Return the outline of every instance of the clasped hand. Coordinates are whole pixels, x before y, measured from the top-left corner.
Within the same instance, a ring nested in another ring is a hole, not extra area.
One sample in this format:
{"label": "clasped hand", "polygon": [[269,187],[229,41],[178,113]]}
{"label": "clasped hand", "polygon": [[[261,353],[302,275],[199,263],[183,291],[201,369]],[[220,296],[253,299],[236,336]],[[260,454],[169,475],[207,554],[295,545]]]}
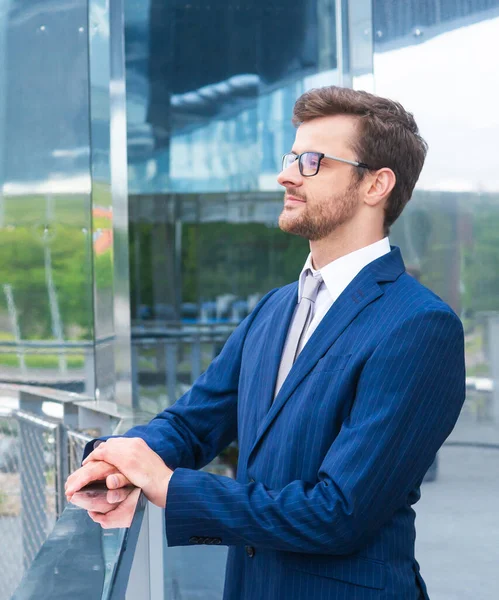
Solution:
{"label": "clasped hand", "polygon": [[101,444],[89,454],[83,462],[81,467],[68,477],[65,487],[66,498],[70,502],[73,494],[89,483],[96,481],[105,480],[107,487],[113,490],[132,484],[142,489],[148,500],[160,507],[165,508],[169,482],[173,472],[155,452],[140,438],[111,438]]}
{"label": "clasped hand", "polygon": [[116,490],[111,490],[104,494],[102,489],[88,489],[76,492],[72,496],[71,502],[77,506],[86,510],[91,519],[105,529],[114,528],[126,528],[130,527],[133,519],[141,490],[136,487],[127,486]]}

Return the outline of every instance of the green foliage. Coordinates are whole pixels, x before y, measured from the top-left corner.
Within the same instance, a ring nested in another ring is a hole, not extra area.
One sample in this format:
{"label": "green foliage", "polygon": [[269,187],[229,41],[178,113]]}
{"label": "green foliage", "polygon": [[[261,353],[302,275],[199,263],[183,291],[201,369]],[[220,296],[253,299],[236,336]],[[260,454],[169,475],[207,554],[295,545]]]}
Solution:
{"label": "green foliage", "polygon": [[[175,238],[175,225],[166,223],[130,222],[130,267],[132,312],[136,314],[136,301],[153,307],[165,288],[175,294],[176,268],[181,270],[182,289],[178,291],[179,301],[197,303],[212,300],[223,294],[233,294],[242,300],[296,280],[309,251],[308,242],[302,238],[284,233],[275,224],[219,222],[186,222],[182,224],[180,241]],[[90,232],[90,205],[87,197],[53,199],[48,234],[43,231],[48,209],[45,198],[27,197],[5,199],[5,226],[0,237],[0,282],[11,285],[23,339],[53,339],[45,263],[47,247],[50,251],[53,281],[66,339],[90,339],[93,327],[92,276],[98,288],[110,293],[113,286],[113,259],[112,245],[96,255],[93,271]],[[493,195],[451,194],[418,191],[389,236],[392,244],[400,246],[407,266],[416,265],[421,270],[420,280],[451,305],[460,314],[470,319],[468,330],[474,329],[474,314],[484,311],[499,311],[499,203]],[[13,341],[5,294],[0,287],[0,340]],[[41,367],[57,364],[56,355],[27,356],[28,364]],[[109,189],[105,186],[95,188],[95,195],[104,208],[109,205]],[[94,227],[110,228],[110,218],[100,213],[94,217]],[[0,365],[18,365],[18,357],[13,353],[0,355]],[[81,365],[82,357],[70,357],[70,364],[76,367]],[[181,257],[174,257],[174,246],[181,241]],[[164,236],[166,245],[157,244],[158,230]]]}
{"label": "green foliage", "polygon": [[214,300],[216,296],[226,293],[231,293],[242,299],[253,293],[263,294],[272,288],[282,286],[295,280],[303,265],[309,250],[307,241],[298,237],[283,233],[280,229],[257,223],[240,224],[220,223],[183,224],[183,237],[189,243],[183,244],[183,288],[182,299],[186,302],[195,302],[199,300]]}
{"label": "green foliage", "polygon": [[487,203],[477,207],[473,214],[473,244],[464,251],[463,277],[465,290],[464,295],[464,301],[467,307],[474,312],[483,311],[499,311],[499,206],[492,203]]}
{"label": "green foliage", "polygon": [[[36,368],[45,368],[50,369],[59,367],[59,359],[57,355],[53,354],[33,354],[25,356],[25,363],[27,367]],[[2,353],[0,356],[0,366],[19,367],[20,363],[19,356],[14,353]],[[78,369],[83,367],[84,363],[84,356],[71,355],[66,358],[68,369]]]}
{"label": "green foliage", "polygon": [[[0,237],[0,282],[11,286],[22,339],[51,339],[53,334],[47,282],[46,259],[49,251],[52,276],[62,322],[73,331],[65,331],[65,337],[74,338],[75,327],[80,337],[88,339],[92,328],[91,257],[89,234],[75,222],[78,211],[83,208],[77,199],[71,199],[76,205],[72,207],[67,199],[57,199],[54,219],[59,217],[63,220],[50,225],[48,231],[44,232],[45,203],[43,198],[26,197],[6,200],[6,217],[17,226],[5,226]],[[0,313],[7,314],[7,302],[4,292],[0,288]]]}
{"label": "green foliage", "polygon": [[[302,238],[283,233],[279,228],[257,223],[208,222],[204,223],[183,223],[182,228],[182,255],[181,259],[182,279],[181,301],[194,303],[210,301],[223,294],[233,294],[242,299],[246,299],[248,295],[258,293],[262,295],[274,287],[282,286],[295,280],[303,265],[309,250],[308,242]],[[132,284],[132,314],[136,314],[136,286],[140,286],[140,303],[154,306],[154,288],[158,278],[166,276],[166,268],[159,272],[154,269],[154,265],[167,264],[166,258],[155,256],[152,240],[155,225],[146,223],[130,223],[130,269]],[[140,280],[135,279],[138,271]]]}

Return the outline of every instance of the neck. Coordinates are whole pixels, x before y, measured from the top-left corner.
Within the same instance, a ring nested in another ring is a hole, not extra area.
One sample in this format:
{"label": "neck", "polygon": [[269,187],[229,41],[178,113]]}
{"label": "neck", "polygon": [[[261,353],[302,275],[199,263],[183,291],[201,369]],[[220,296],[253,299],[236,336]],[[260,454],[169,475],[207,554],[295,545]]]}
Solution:
{"label": "neck", "polygon": [[312,264],[315,269],[321,269],[326,265],[344,256],[381,240],[386,236],[381,232],[341,231],[339,227],[329,236],[320,240],[310,241],[310,249],[312,257]]}

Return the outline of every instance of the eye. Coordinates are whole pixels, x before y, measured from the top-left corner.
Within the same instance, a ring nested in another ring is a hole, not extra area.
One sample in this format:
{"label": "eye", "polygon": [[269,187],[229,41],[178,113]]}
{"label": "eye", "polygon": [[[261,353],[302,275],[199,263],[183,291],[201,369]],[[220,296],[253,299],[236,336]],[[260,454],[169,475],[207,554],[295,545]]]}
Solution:
{"label": "eye", "polygon": [[305,163],[309,169],[317,169],[317,168],[319,164],[319,156],[315,153],[306,153],[304,157],[305,161]]}

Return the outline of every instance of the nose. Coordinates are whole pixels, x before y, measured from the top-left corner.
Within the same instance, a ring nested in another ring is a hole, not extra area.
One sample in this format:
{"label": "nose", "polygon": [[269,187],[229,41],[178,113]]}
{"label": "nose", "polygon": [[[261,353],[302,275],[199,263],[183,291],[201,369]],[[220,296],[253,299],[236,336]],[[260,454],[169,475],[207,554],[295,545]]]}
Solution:
{"label": "nose", "polygon": [[277,178],[277,182],[281,185],[285,187],[300,187],[303,183],[303,178],[299,170],[298,159],[291,164],[291,165],[280,172]]}

